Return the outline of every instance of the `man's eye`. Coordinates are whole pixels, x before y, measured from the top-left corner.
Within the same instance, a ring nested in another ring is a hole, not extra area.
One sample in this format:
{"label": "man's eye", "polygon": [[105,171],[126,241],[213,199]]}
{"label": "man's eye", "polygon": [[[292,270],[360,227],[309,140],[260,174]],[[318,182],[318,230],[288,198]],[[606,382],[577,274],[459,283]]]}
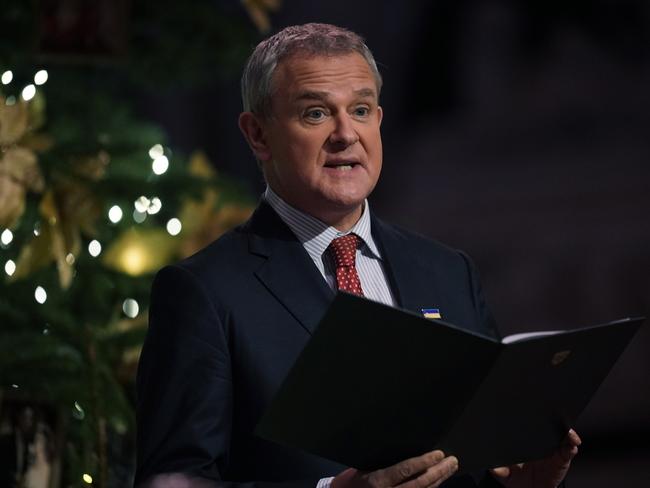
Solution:
{"label": "man's eye", "polygon": [[307,111],[305,115],[307,119],[314,120],[320,120],[325,117],[325,112],[321,109],[312,109]]}
{"label": "man's eye", "polygon": [[358,107],[354,110],[354,114],[357,116],[364,117],[368,115],[370,111],[368,107]]}

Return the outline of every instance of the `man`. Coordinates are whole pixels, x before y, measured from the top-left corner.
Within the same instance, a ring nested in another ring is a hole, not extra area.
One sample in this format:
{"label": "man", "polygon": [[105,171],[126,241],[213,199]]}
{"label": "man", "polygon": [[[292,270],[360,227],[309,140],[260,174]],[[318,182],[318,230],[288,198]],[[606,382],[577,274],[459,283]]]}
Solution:
{"label": "man", "polygon": [[[377,301],[417,311],[429,304],[436,303],[449,321],[483,334],[496,334],[472,264],[464,254],[381,222],[370,213],[367,197],[376,185],[383,164],[380,128],[383,112],[378,103],[382,80],[370,51],[355,33],[330,25],[310,24],[288,28],[259,44],[248,61],[242,80],[244,110],[238,123],[262,169],[269,187],[251,220],[194,256],[159,273],[153,287],[149,330],[138,371],[138,484],[157,474],[178,472],[223,483],[283,484],[287,486],[378,487],[396,486],[413,487],[438,486],[470,486],[555,487],[562,481],[580,441],[572,431],[563,446],[549,459],[462,477],[452,477],[460,460],[436,450],[372,473],[360,472],[293,449],[282,447],[253,436],[253,429],[300,351],[305,345],[338,288],[360,294]],[[178,474],[154,478],[155,487],[176,484]],[[324,402],[337,391],[323,391]],[[342,257],[357,258],[343,264]]]}

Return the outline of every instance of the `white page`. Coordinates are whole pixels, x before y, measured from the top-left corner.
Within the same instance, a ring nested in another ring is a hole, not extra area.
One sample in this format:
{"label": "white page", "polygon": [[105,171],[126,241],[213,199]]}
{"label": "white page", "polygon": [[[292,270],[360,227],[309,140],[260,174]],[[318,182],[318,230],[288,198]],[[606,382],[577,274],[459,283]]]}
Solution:
{"label": "white page", "polygon": [[541,331],[521,333],[513,334],[505,337],[500,341],[504,344],[507,344],[524,340],[531,338],[543,336],[557,334],[565,331],[559,330],[554,331]]}

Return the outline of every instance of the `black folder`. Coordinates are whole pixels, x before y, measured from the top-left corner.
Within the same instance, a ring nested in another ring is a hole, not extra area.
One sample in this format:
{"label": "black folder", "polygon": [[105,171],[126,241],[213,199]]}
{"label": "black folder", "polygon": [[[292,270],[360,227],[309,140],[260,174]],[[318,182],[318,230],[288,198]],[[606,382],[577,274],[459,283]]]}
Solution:
{"label": "black folder", "polygon": [[500,466],[546,457],[558,447],[643,322],[643,318],[625,319],[597,326],[532,337],[507,344],[491,338],[469,332],[454,325],[339,292],[255,429],[258,436],[359,469],[372,470],[436,449],[458,457],[462,472]]}

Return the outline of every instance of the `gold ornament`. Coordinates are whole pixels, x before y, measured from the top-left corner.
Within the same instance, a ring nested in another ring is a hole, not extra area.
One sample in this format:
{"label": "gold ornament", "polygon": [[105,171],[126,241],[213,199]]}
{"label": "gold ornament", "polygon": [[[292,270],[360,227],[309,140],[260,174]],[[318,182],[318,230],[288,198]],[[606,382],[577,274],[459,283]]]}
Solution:
{"label": "gold ornament", "polygon": [[16,143],[21,139],[28,129],[30,115],[27,103],[22,100],[12,105],[6,105],[4,97],[0,97],[0,146],[8,146]]}
{"label": "gold ornament", "polygon": [[81,176],[89,179],[93,181],[98,181],[105,175],[106,169],[110,161],[110,156],[106,151],[102,150],[95,155],[93,155],[75,159],[73,163],[76,173]]}
{"label": "gold ornament", "polygon": [[[252,205],[242,204],[225,203],[220,200],[218,192],[213,188],[209,188],[204,191],[201,200],[187,200],[182,206],[179,217],[183,224],[184,238],[180,245],[180,255],[185,257],[195,253],[216,239],[226,231],[246,220],[251,214],[253,210]],[[189,172],[194,175],[207,180],[216,179],[217,175],[211,164],[203,152],[197,151],[191,156],[189,164]]]}
{"label": "gold ornament", "polygon": [[19,279],[27,276],[54,261],[57,267],[61,287],[65,289],[70,286],[74,275],[74,259],[70,259],[68,255],[78,256],[81,250],[81,234],[95,235],[95,222],[101,213],[101,207],[90,188],[77,180],[60,177],[52,188],[46,191],[39,205],[39,212],[41,216],[41,229],[40,234],[24,245],[20,252],[12,279]]}
{"label": "gold ornament", "polygon": [[38,111],[23,101],[7,106],[4,98],[0,97],[0,227],[13,227],[24,212],[25,206],[25,197],[27,191],[39,192],[43,191],[44,181],[37,163],[37,157],[33,150],[46,150],[51,143],[46,136],[34,135],[28,132],[35,126],[35,118],[42,117]]}
{"label": "gold ornament", "polygon": [[130,228],[112,242],[102,258],[102,262],[108,267],[120,272],[135,276],[152,273],[171,261],[177,250],[177,241],[164,230],[159,228],[145,229]]}

